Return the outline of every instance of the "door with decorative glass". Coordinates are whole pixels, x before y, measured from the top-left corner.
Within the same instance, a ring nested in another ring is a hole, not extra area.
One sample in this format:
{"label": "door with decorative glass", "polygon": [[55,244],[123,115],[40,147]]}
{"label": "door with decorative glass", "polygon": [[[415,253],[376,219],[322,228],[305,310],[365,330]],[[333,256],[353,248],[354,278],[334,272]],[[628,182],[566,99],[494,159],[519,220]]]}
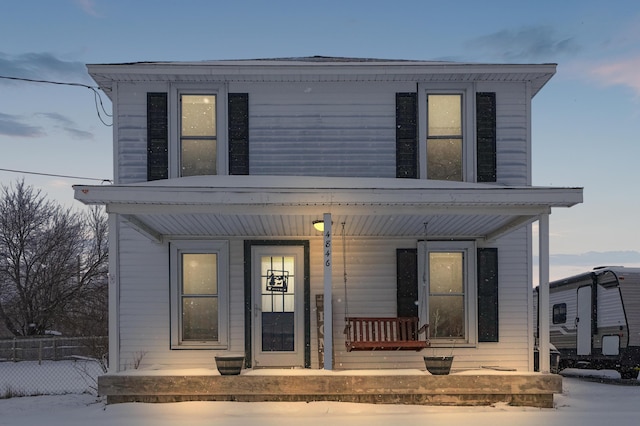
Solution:
{"label": "door with decorative glass", "polygon": [[291,246],[253,246],[252,251],[253,326],[253,354],[255,367],[304,367],[304,274],[303,247]]}

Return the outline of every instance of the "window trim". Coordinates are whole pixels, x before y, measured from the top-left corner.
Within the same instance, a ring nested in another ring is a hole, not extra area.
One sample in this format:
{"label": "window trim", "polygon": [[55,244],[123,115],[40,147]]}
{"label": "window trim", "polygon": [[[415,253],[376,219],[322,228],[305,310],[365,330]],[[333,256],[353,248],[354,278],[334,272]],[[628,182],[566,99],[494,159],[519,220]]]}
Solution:
{"label": "window trim", "polygon": [[[428,252],[462,252],[464,261],[464,307],[465,335],[462,339],[430,338],[432,347],[450,347],[453,343],[457,346],[474,346],[478,343],[477,328],[477,308],[476,304],[477,296],[477,250],[475,241],[439,241],[418,241],[418,250],[419,306],[427,308],[419,310],[420,322],[424,324],[428,323],[429,313],[429,305],[428,301],[429,291],[428,274],[425,274],[425,268],[428,268]],[[423,288],[423,277],[427,277],[426,288]],[[423,300],[426,296],[427,300]]]}
{"label": "window trim", "polygon": [[180,111],[180,95],[216,95],[216,165],[217,175],[228,175],[228,162],[229,158],[228,147],[228,129],[227,116],[228,90],[224,84],[190,84],[182,83],[180,84],[172,84],[169,94],[169,178],[179,178],[181,169],[180,164],[181,151],[180,140],[181,136],[180,132],[181,128]]}
{"label": "window trim", "polygon": [[462,182],[476,182],[475,124],[475,94],[472,83],[455,86],[420,83],[418,86],[418,164],[419,170],[418,175],[420,179],[427,179],[427,107],[427,95],[462,95]]}
{"label": "window trim", "polygon": [[[170,289],[171,333],[171,349],[227,349],[229,345],[229,328],[230,324],[229,313],[229,242],[225,240],[173,240],[169,242],[170,264]],[[205,341],[199,342],[182,340],[182,310],[180,289],[181,285],[180,268],[181,253],[217,253],[218,263],[218,327],[218,341]]]}

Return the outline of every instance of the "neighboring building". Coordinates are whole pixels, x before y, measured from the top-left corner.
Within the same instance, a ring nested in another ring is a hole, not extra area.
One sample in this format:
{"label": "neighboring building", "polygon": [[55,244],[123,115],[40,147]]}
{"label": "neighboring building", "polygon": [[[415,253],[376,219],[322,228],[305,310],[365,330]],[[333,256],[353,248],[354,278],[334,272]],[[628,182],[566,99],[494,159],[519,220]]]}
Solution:
{"label": "neighboring building", "polygon": [[[247,367],[290,367],[340,369],[423,368],[422,353],[455,354],[454,369],[494,366],[533,372],[534,326],[532,310],[532,223],[540,220],[542,277],[548,268],[548,217],[553,207],[569,207],[582,202],[582,188],[532,187],[531,100],[555,73],[556,65],[476,64],[440,62],[310,57],[300,58],[172,63],[156,62],[88,65],[89,73],[113,101],[114,185],[75,185],[75,198],[86,204],[104,204],[108,210],[110,227],[110,371],[123,371],[137,362],[162,368],[211,367],[214,354],[244,353]],[[431,348],[422,351],[346,351],[344,330],[346,316],[419,317],[421,324],[429,323]],[[314,230],[313,221],[332,222],[330,234]],[[319,294],[333,303],[316,304]],[[324,336],[319,336],[318,322],[324,320]]]}

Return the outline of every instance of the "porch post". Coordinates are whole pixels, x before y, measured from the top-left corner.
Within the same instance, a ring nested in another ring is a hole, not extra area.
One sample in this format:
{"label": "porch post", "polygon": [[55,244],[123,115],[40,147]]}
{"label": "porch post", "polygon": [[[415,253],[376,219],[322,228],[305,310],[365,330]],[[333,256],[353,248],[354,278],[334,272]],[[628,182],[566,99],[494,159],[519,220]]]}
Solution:
{"label": "porch post", "polygon": [[539,216],[539,284],[538,305],[539,337],[538,335],[539,345],[539,371],[545,373],[550,373],[550,351],[549,332],[550,328],[549,319],[549,241],[549,214],[547,213]]}
{"label": "porch post", "polygon": [[324,264],[324,370],[333,370],[333,326],[332,303],[332,222],[330,213],[324,213],[323,217],[324,223],[323,242]]}

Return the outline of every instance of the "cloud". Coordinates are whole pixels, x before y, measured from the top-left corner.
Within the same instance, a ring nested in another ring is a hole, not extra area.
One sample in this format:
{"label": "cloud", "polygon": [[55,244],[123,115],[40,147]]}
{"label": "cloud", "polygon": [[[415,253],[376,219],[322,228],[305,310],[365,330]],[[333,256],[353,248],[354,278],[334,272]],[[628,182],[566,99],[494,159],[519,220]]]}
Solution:
{"label": "cloud", "polygon": [[599,266],[613,266],[622,265],[630,263],[640,263],[640,252],[634,251],[617,251],[599,252],[591,251],[580,254],[558,254],[550,255],[550,263],[556,265],[582,265],[591,267],[591,268]]}
{"label": "cloud", "polygon": [[94,135],[92,133],[82,130],[78,128],[75,122],[66,116],[55,112],[45,112],[43,113],[37,113],[36,115],[44,117],[54,122],[54,126],[59,129],[60,129],[72,138],[78,140],[90,140],[94,139]]}
{"label": "cloud", "polygon": [[605,64],[598,65],[590,70],[590,75],[600,83],[608,86],[613,85],[619,85],[626,86],[634,90],[637,95],[640,96],[640,74],[637,69],[640,69],[640,56],[615,61]]}
{"label": "cloud", "polygon": [[52,126],[39,125],[42,123],[34,123],[39,117],[43,117],[48,120],[53,122],[53,128],[58,129],[65,133],[71,138],[75,140],[93,140],[94,136],[92,133],[78,128],[75,122],[62,114],[56,113],[48,113],[36,113],[31,117],[27,117],[0,113],[0,135],[14,137],[36,138],[46,136],[50,133],[47,129]]}
{"label": "cloud", "polygon": [[16,115],[5,114],[0,112],[0,135],[15,137],[40,137],[46,135],[42,127],[24,123],[24,118]]}
{"label": "cloud", "polygon": [[92,0],[74,0],[75,4],[79,6],[86,14],[96,17],[100,17],[100,15],[96,10],[96,6],[94,1]]}
{"label": "cloud", "polygon": [[557,36],[555,30],[548,26],[536,26],[510,30],[503,30],[473,39],[467,43],[467,47],[475,52],[484,52],[500,60],[508,62],[542,61],[551,62],[560,56],[571,55],[580,50],[580,46],[576,43],[572,37],[563,37]]}
{"label": "cloud", "polygon": [[[63,82],[86,83],[90,83],[91,81],[84,63],[76,61],[66,61],[58,58],[50,53],[28,53],[17,55],[12,55],[0,52],[0,75],[10,77],[33,79],[57,79]],[[0,84],[5,83],[15,84],[15,80],[0,79]]]}

